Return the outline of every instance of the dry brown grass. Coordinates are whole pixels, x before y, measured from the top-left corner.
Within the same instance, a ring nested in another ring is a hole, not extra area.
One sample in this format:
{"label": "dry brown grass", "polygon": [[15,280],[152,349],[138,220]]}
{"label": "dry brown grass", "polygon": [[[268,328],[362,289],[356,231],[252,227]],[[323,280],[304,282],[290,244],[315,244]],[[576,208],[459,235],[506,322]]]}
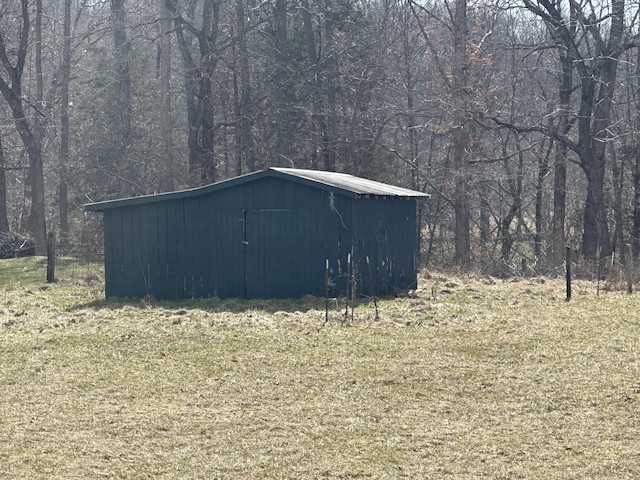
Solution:
{"label": "dry brown grass", "polygon": [[609,290],[596,298],[594,283],[576,284],[572,302],[566,304],[561,282],[539,279],[508,281],[478,278],[441,279],[430,298],[436,280],[427,280],[416,297],[380,301],[381,320],[374,320],[373,304],[361,304],[352,321],[343,321],[343,310],[332,310],[329,323],[324,324],[323,302],[312,299],[290,302],[201,301],[173,303],[151,301],[103,302],[100,284],[73,277],[51,286],[13,282],[0,291],[0,479],[147,479],[348,478],[631,479],[640,478],[640,360],[640,323],[638,316],[640,296]]}

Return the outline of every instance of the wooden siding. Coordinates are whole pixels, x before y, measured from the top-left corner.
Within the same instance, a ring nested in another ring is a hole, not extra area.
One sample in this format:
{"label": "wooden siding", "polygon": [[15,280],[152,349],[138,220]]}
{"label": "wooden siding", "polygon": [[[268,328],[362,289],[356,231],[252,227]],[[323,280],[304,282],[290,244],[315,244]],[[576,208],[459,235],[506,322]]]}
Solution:
{"label": "wooden siding", "polygon": [[[417,274],[415,259],[416,249],[416,205],[414,199],[394,198],[382,198],[373,197],[354,202],[354,216],[357,220],[356,227],[355,250],[358,288],[361,294],[366,295],[378,294],[389,295],[411,288],[416,288]],[[365,261],[368,256],[369,264]]]}
{"label": "wooden siding", "polygon": [[[352,251],[357,265],[358,291],[364,294],[388,294],[413,286],[415,282],[415,201],[390,197],[356,198],[275,177],[263,177],[251,182],[197,196],[171,197],[159,202],[130,204],[104,210],[106,296],[127,297],[152,295],[158,298],[247,297],[251,298],[298,297],[307,294],[324,295],[325,261],[329,261],[333,295],[343,295],[347,289],[347,256]],[[370,258],[371,274],[366,263],[366,256]]]}
{"label": "wooden siding", "polygon": [[286,209],[261,209],[245,211],[246,233],[246,242],[245,273],[246,285],[245,296],[250,298],[291,297],[299,297],[305,294],[323,295],[324,289],[325,242],[327,234],[336,233],[325,229],[320,212],[316,210]]}

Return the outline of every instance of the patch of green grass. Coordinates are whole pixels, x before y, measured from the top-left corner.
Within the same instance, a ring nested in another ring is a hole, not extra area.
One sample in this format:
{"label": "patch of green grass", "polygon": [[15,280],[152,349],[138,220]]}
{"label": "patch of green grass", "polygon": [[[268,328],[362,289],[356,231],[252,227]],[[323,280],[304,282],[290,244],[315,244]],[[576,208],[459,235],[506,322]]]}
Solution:
{"label": "patch of green grass", "polygon": [[0,287],[0,478],[62,479],[75,478],[171,479],[322,478],[576,478],[629,479],[640,476],[640,448],[636,442],[640,419],[640,348],[639,296],[607,291],[596,298],[594,284],[577,283],[575,300],[565,303],[561,283],[542,279],[508,282],[479,278],[451,279],[431,297],[429,280],[417,297],[379,300],[379,320],[371,303],[363,302],[355,309],[353,321],[344,318],[344,304],[333,304],[326,324],[323,300],[306,298],[298,301],[203,300],[178,302],[103,300],[102,284],[72,273],[51,286],[36,282]]}
{"label": "patch of green grass", "polygon": [[[28,257],[0,260],[0,287],[25,286],[41,285],[46,282],[47,261],[47,257]],[[96,281],[100,279],[102,266],[95,264],[82,263],[75,259],[67,257],[57,257],[55,267],[56,279],[63,278],[67,280],[74,279],[86,279]]]}

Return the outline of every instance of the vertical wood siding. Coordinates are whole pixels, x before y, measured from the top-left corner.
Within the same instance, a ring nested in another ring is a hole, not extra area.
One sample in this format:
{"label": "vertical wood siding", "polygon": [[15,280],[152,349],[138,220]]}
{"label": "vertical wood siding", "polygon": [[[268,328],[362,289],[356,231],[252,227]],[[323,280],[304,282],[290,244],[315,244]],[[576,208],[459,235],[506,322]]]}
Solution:
{"label": "vertical wood siding", "polygon": [[[416,251],[416,207],[415,200],[402,198],[381,198],[376,197],[363,199],[355,202],[357,225],[357,237],[355,241],[356,247],[357,279],[361,294],[394,294],[406,289],[416,287],[417,275],[415,259]],[[365,261],[369,256],[369,266]]]}
{"label": "vertical wood siding", "polygon": [[269,177],[198,196],[178,198],[108,209],[104,211],[106,296],[127,297],[151,295],[159,298],[248,297],[297,297],[307,294],[324,295],[325,261],[329,260],[333,295],[342,295],[346,290],[347,255],[353,250],[357,267],[359,291],[365,294],[373,292],[365,257],[369,256],[377,295],[391,293],[415,285],[415,200],[389,197],[354,198],[278,178]]}

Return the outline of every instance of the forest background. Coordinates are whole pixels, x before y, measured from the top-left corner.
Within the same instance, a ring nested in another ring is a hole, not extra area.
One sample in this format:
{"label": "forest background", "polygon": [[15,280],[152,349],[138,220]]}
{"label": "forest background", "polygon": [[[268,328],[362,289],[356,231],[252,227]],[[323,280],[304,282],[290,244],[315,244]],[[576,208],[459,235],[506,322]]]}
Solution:
{"label": "forest background", "polygon": [[5,249],[12,251],[30,238],[37,254],[45,252],[47,232],[56,232],[61,251],[100,250],[100,219],[84,213],[83,203],[193,187],[272,166],[321,169],[350,173],[431,193],[431,198],[418,206],[422,237],[421,266],[429,268],[470,267],[501,275],[520,272],[557,273],[562,269],[567,245],[587,259],[610,257],[623,263],[640,254],[640,49],[638,0],[0,0],[0,229]]}

